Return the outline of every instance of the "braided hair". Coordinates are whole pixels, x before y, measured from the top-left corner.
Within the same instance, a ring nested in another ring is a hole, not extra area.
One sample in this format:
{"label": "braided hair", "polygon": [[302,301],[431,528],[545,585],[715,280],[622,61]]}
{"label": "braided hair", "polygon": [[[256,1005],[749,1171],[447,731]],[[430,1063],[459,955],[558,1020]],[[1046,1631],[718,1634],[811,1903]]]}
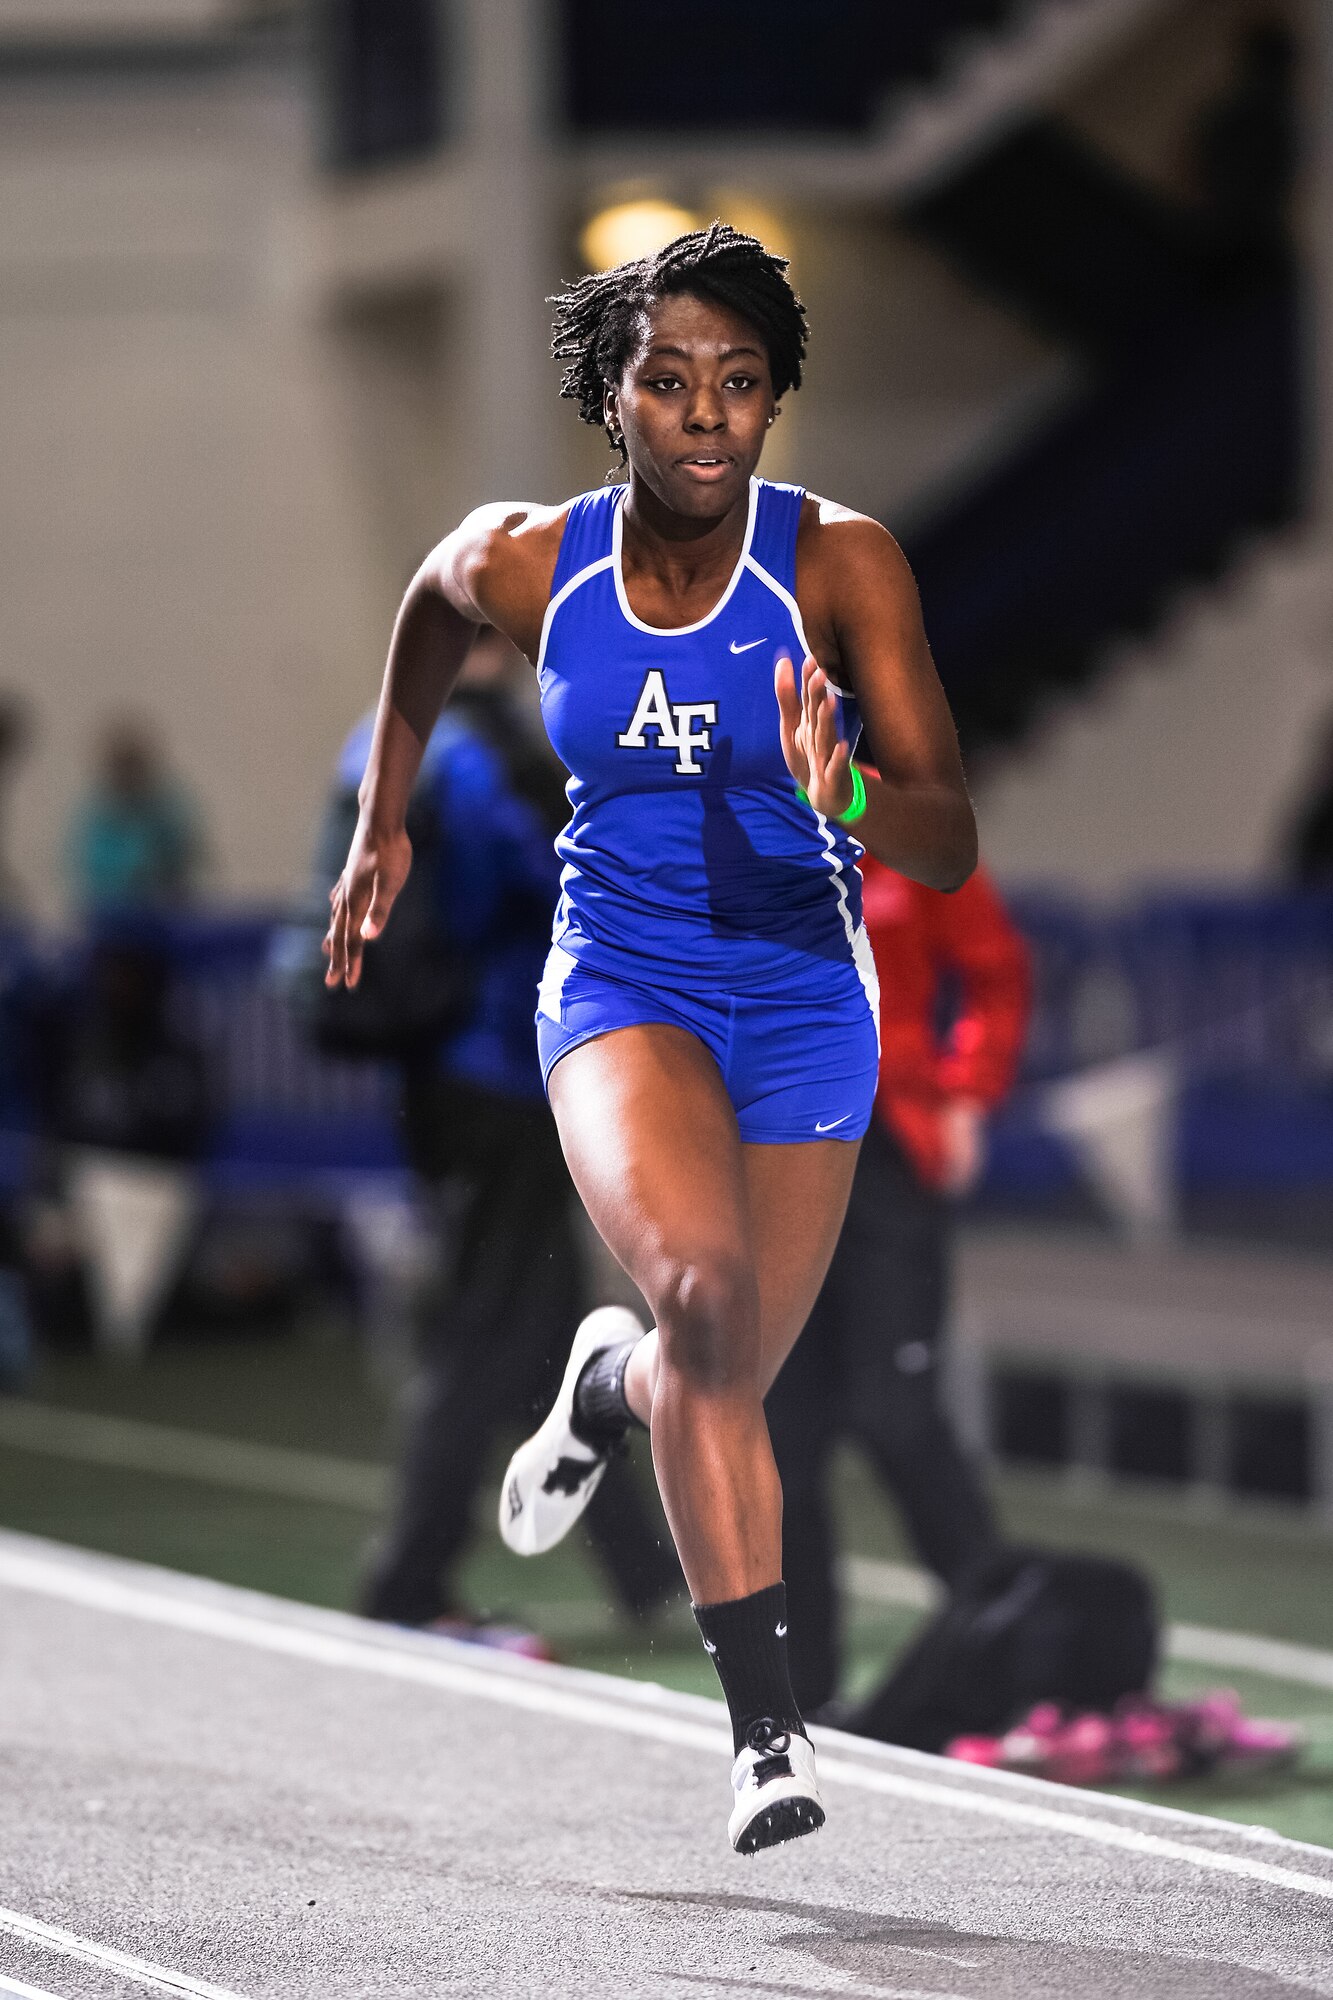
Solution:
{"label": "braided hair", "polygon": [[[549,301],[556,308],[552,341],[552,356],[567,363],[560,385],[560,396],[577,402],[583,422],[605,427],[604,396],[607,386],[618,383],[635,347],[643,313],[665,296],[689,292],[732,309],[757,329],[767,352],[775,397],[799,387],[809,331],[805,310],[786,275],[788,260],[767,250],[757,239],[716,220],[708,228],[682,234],[651,255],[575,280]],[[625,463],[625,444],[608,430],[608,437]]]}

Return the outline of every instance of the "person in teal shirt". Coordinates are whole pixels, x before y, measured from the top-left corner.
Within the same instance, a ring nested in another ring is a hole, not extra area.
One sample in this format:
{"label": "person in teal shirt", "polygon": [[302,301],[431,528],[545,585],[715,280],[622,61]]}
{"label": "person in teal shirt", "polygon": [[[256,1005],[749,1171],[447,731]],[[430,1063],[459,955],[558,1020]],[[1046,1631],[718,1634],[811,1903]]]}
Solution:
{"label": "person in teal shirt", "polygon": [[74,901],[82,914],[121,909],[165,906],[189,901],[197,886],[203,851],[196,813],[188,796],[169,776],[152,735],[134,721],[121,720],[108,727],[101,744],[94,789],[73,815],[67,842],[67,861]]}

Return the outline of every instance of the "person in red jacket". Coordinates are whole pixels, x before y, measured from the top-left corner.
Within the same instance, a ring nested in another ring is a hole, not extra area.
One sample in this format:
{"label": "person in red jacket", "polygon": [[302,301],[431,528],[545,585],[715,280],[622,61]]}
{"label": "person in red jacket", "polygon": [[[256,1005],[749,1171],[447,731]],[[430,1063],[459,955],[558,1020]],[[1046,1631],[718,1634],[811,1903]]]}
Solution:
{"label": "person in red jacket", "polygon": [[985,1120],[1012,1084],[1026,1031],[1030,986],[1027,948],[982,868],[952,896],[916,884],[867,856],[862,861],[865,918],[880,980],[881,1062],[874,1117],[862,1147],[842,1237],[808,1325],[767,1397],[766,1410],[784,1495],[783,1555],[789,1607],[789,1658],[796,1697],[808,1713],[835,1696],[842,1652],[834,1541],[826,1488],[831,1453],[843,1438],[858,1442],[897,1502],[918,1558],[950,1587],[999,1537],[991,1504],[940,1398],[940,1362],[947,1312],[952,1203],[972,1186],[983,1164]]}

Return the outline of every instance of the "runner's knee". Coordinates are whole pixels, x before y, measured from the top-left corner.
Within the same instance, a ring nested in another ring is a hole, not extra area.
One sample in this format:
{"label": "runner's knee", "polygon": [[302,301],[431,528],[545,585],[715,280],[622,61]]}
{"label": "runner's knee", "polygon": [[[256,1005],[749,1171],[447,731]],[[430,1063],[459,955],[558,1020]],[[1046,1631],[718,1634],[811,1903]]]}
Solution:
{"label": "runner's knee", "polygon": [[653,1300],[656,1310],[662,1365],[699,1390],[721,1392],[758,1384],[762,1354],[759,1333],[759,1300],[754,1274],[748,1263],[723,1250],[672,1263],[664,1270]]}

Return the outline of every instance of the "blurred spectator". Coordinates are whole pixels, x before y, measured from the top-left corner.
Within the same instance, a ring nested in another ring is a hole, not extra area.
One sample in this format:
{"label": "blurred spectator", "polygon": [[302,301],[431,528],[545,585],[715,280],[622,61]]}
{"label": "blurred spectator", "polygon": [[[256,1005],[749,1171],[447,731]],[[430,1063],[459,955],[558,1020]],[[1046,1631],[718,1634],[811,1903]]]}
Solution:
{"label": "blurred spectator", "polygon": [[14,773],[29,745],[31,737],[31,720],[28,705],[15,691],[2,691],[0,695],[0,921],[10,911],[20,906],[23,900],[19,886],[7,861],[8,829],[6,822],[8,795]]}
{"label": "blurred spectator", "polygon": [[28,705],[15,693],[0,694],[0,1394],[21,1387],[32,1358],[32,1341],[18,1217],[27,1164],[26,1129],[29,1122],[31,1079],[30,1038],[34,960],[31,937],[20,916],[23,895],[6,863],[4,814],[11,775],[30,741]]}
{"label": "blurred spectator", "polygon": [[[370,1616],[410,1625],[446,1625],[486,1640],[506,1636],[475,1622],[459,1601],[452,1573],[472,1532],[475,1500],[499,1429],[530,1420],[553,1393],[552,1369],[588,1306],[572,1189],[541,1084],[532,1019],[559,882],[552,836],[566,816],[561,773],[510,688],[514,675],[528,672],[507,642],[489,632],[476,641],[460,686],[430,738],[419,783],[433,790],[443,834],[440,875],[447,931],[472,956],[476,999],[462,1028],[405,1073],[405,1131],[411,1163],[439,1204],[455,1249],[449,1293],[424,1340],[395,1517],[363,1589],[363,1607]],[[594,1546],[627,1607],[646,1612],[680,1582],[674,1558],[663,1549],[627,1466],[616,1465],[606,1477],[588,1515]],[[370,719],[353,732],[341,759],[340,782],[358,785],[369,749]]]}
{"label": "blurred spectator", "polygon": [[73,815],[67,839],[67,859],[75,903],[81,912],[160,907],[187,900],[197,886],[202,847],[195,810],[185,790],[170,776],[152,730],[130,717],[109,724],[99,747],[93,789]]}
{"label": "blurred spectator", "polygon": [[1324,720],[1311,769],[1284,836],[1284,874],[1295,888],[1333,888],[1333,713]]}
{"label": "blurred spectator", "polygon": [[784,1494],[784,1569],[790,1609],[789,1655],[795,1693],[807,1713],[836,1694],[841,1655],[835,1548],[826,1489],[832,1453],[844,1437],[859,1443],[904,1514],[909,1537],[920,1560],[951,1587],[999,1541],[992,1506],[940,1400],[953,1201],[973,1184],[982,1167],[985,1116],[1009,1089],[1022,1048],[1029,1004],[1028,952],[983,870],[952,897],[912,883],[867,856],[862,861],[865,918],[881,985],[881,1070],[874,1117],[863,1143],[842,1238],[806,1329],[767,1398],[768,1419]]}
{"label": "blurred spectator", "polygon": [[208,1134],[212,1099],[203,1051],[171,1018],[171,959],[150,918],[103,919],[85,956],[61,982],[44,981],[30,1012],[36,1106],[47,1162],[43,1193],[31,1211],[24,1244],[35,1314],[44,1336],[61,1341],[90,1332],[101,1347],[125,1360],[142,1356],[185,1250],[197,1210],[197,1182],[192,1167]]}
{"label": "blurred spectator", "polygon": [[13,1216],[6,1204],[0,1204],[0,1394],[12,1393],[24,1385],[31,1365],[33,1342],[19,1242]]}
{"label": "blurred spectator", "polygon": [[197,1156],[208,1125],[208,1093],[204,1059],[200,1048],[172,1022],[169,1010],[170,964],[165,948],[147,932],[115,925],[102,932],[93,943],[82,978],[63,1006],[47,1010],[41,1028],[41,1093],[46,1133],[61,1143],[171,1160],[185,1160]]}

